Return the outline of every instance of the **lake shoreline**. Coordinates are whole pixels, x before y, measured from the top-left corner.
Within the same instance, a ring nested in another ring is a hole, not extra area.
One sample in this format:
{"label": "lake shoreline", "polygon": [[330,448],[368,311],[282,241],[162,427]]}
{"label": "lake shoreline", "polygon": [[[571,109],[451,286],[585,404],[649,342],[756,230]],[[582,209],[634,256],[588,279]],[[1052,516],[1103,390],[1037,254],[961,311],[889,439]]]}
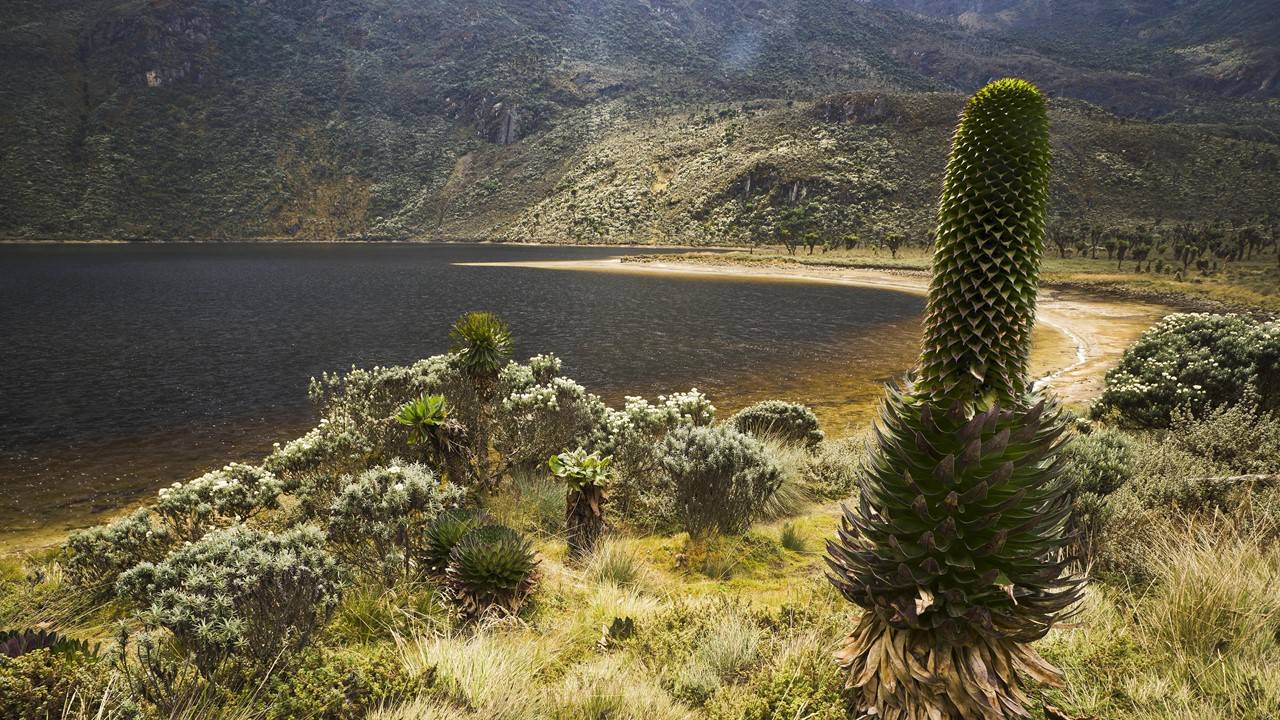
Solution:
{"label": "lake shoreline", "polygon": [[[6,356],[15,386],[0,412],[10,446],[1,458],[0,546],[40,546],[72,529],[116,515],[164,485],[189,479],[231,461],[256,462],[273,441],[287,442],[309,430],[314,407],[306,395],[307,379],[345,368],[404,365],[446,349],[448,321],[479,306],[497,312],[518,328],[519,353],[553,352],[564,358],[568,374],[616,406],[628,395],[652,396],[696,386],[718,401],[724,413],[759,400],[782,397],[812,404],[832,429],[866,425],[868,409],[917,351],[920,299],[894,293],[753,282],[730,287],[708,279],[671,280],[579,275],[573,278],[519,269],[451,267],[471,261],[606,259],[637,249],[486,245],[288,244],[129,245],[5,246],[6,292],[5,334],[29,352]],[[609,336],[608,342],[581,342],[591,334]]]}
{"label": "lake shoreline", "polygon": [[[1171,306],[1089,292],[1088,288],[1062,288],[1043,286],[1039,306],[1038,322],[1058,332],[1071,347],[1068,353],[1059,348],[1033,350],[1033,364],[1039,361],[1043,369],[1037,384],[1051,388],[1067,406],[1084,407],[1101,393],[1106,372],[1117,364],[1124,351],[1145,329],[1177,309]],[[692,263],[684,258],[625,257],[605,260],[536,261],[517,263],[523,267],[567,271],[698,276],[706,278],[764,280],[784,282],[823,283],[872,288],[922,296],[927,294],[929,275],[926,271],[902,268],[858,268],[777,263],[766,265],[749,265],[708,256]],[[1058,358],[1043,357],[1050,352],[1059,354]]]}

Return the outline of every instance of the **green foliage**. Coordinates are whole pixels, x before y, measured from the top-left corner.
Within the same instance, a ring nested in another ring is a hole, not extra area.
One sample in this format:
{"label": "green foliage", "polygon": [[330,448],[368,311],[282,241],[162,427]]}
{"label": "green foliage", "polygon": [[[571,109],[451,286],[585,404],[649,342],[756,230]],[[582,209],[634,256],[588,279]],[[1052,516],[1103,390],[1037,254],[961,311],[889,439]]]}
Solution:
{"label": "green foliage", "polygon": [[344,563],[384,579],[423,577],[433,570],[433,556],[424,540],[425,529],[447,508],[457,508],[465,501],[466,491],[454,484],[442,485],[426,466],[420,464],[394,465],[369,469],[346,484],[333,503],[328,514],[328,536]]}
{"label": "green foliage", "polygon": [[714,532],[735,533],[745,531],[781,483],[781,471],[758,441],[731,428],[722,426],[711,427],[681,426],[667,435],[661,446],[658,464],[669,483],[676,511],[689,535],[704,537]]}
{"label": "green foliage", "polygon": [[1118,430],[1104,429],[1075,437],[1062,451],[1063,471],[1060,482],[1068,485],[1072,503],[1072,527],[1080,535],[1087,553],[1094,537],[1100,533],[1109,513],[1107,498],[1131,481],[1135,473],[1135,465],[1140,446],[1132,437]]}
{"label": "green foliage", "polygon": [[408,674],[399,658],[387,648],[356,648],[342,649],[312,648],[300,654],[288,675],[278,680],[267,693],[267,720],[293,720],[301,717],[316,720],[344,720],[362,718],[375,709],[407,699],[418,689],[418,682]]}
{"label": "green foliage", "polygon": [[[286,479],[285,490],[295,490],[302,481],[327,472],[340,471],[355,467],[376,452],[369,437],[371,428],[367,426],[358,427],[346,417],[347,422],[329,422],[328,418],[323,418],[318,426],[300,437],[283,444],[275,443],[272,451],[262,462],[262,468]],[[312,384],[313,397],[318,397],[319,382],[313,379]]]}
{"label": "green foliage", "polygon": [[1241,315],[1217,315],[1198,313],[1170,315],[1145,332],[1137,342],[1126,350],[1118,366],[1107,373],[1106,387],[1094,409],[1098,414],[1115,413],[1123,422],[1142,427],[1167,428],[1177,410],[1198,414],[1220,406],[1253,403],[1264,409],[1280,407],[1280,322],[1260,322]]}
{"label": "green foliage", "polygon": [[682,599],[648,622],[637,624],[636,653],[647,658],[651,666],[658,669],[661,681],[674,697],[696,706],[702,705],[724,685],[734,682],[742,672],[758,660],[766,636],[757,616],[746,604],[727,599],[707,600]]}
{"label": "green foliage", "polygon": [[227,661],[264,669],[305,645],[314,631],[329,617],[338,604],[344,580],[338,564],[326,553],[324,535],[313,528],[299,527],[280,534],[256,532],[239,526],[211,532],[200,540],[181,547],[159,564],[143,563],[122,575],[118,583],[118,592],[140,606],[139,619],[149,626],[167,629],[204,675],[211,676]]}
{"label": "green foliage", "polygon": [[1205,461],[1220,469],[1218,473],[1232,475],[1280,473],[1280,415],[1275,412],[1262,412],[1249,405],[1234,405],[1216,408],[1196,414],[1186,411],[1174,411],[1167,440],[1176,448]]}
{"label": "green foliage", "polygon": [[568,451],[552,456],[548,462],[552,474],[563,481],[569,490],[579,492],[588,487],[606,487],[612,476],[611,457],[602,457],[598,453],[588,453],[583,447],[572,451]]}
{"label": "green foliage", "polygon": [[783,524],[780,534],[780,542],[783,547],[794,552],[800,553],[805,552],[807,548],[804,537],[797,526],[793,523],[788,522]]}
{"label": "green foliage", "polygon": [[1063,481],[1075,489],[1074,511],[1076,528],[1083,532],[1083,543],[1092,558],[1094,575],[1138,585],[1148,584],[1157,577],[1157,568],[1149,566],[1148,538],[1165,531],[1167,526],[1192,522],[1225,524],[1234,529],[1273,538],[1280,527],[1280,484],[1267,479],[1280,470],[1280,424],[1274,416],[1243,405],[1212,410],[1200,418],[1176,411],[1170,430],[1135,434],[1109,428],[1078,437],[1066,450]]}
{"label": "green foliage", "polygon": [[483,507],[495,522],[539,537],[563,537],[566,526],[566,500],[568,493],[563,483],[544,472],[519,470],[514,473],[502,492],[484,498]]}
{"label": "green foliage", "polygon": [[501,367],[511,357],[513,341],[509,328],[498,316],[490,312],[474,311],[461,316],[451,328],[449,335],[452,342],[451,352],[456,354],[463,367],[470,373],[480,376],[495,376]]}
{"label": "green foliage", "polygon": [[644,588],[651,579],[651,569],[632,547],[619,540],[606,538],[596,543],[582,563],[583,574],[589,580],[596,583],[610,583],[622,588]]}
{"label": "green foliage", "polygon": [[741,410],[729,419],[728,423],[740,432],[762,439],[773,438],[783,442],[795,443],[810,448],[816,447],[825,437],[821,430],[816,416],[810,408],[805,405],[777,400],[769,400],[757,403]]}
{"label": "green foliage", "polygon": [[417,632],[440,631],[452,628],[455,615],[453,608],[449,605],[443,588],[433,582],[398,583],[387,587],[380,580],[355,586],[346,591],[333,619],[325,628],[324,639],[334,638],[348,644],[371,644],[409,636]]}
{"label": "green foliage", "polygon": [[72,583],[83,588],[108,591],[121,573],[144,561],[157,562],[178,542],[196,540],[213,528],[243,521],[276,507],[283,485],[271,472],[258,467],[234,463],[184,483],[176,483],[159,491],[155,503],[108,524],[74,532],[69,537],[65,546],[67,571]]}
{"label": "green foliage", "polygon": [[450,588],[465,613],[477,617],[492,608],[509,613],[516,613],[535,587],[538,561],[529,541],[511,528],[497,525],[486,525],[470,531],[452,548],[447,572]]}
{"label": "green foliage", "polygon": [[552,456],[548,463],[553,475],[566,484],[565,534],[569,559],[577,559],[589,552],[604,532],[604,487],[612,480],[611,457],[601,458],[598,453],[588,453],[582,448]]}
{"label": "green foliage", "polygon": [[81,717],[74,712],[85,704],[83,694],[97,690],[96,685],[88,665],[89,661],[83,654],[62,652],[47,648],[40,648],[14,657],[0,656],[0,720],[60,720]]}
{"label": "green foliage", "polygon": [[402,405],[395,418],[396,422],[409,428],[409,445],[424,445],[432,442],[433,437],[447,421],[449,413],[447,403],[443,395],[430,395],[424,394]]}
{"label": "green foliage", "polygon": [[463,375],[453,355],[435,355],[406,366],[363,368],[352,368],[346,373],[326,373],[310,381],[309,395],[319,409],[322,418],[319,426],[307,435],[276,450],[266,464],[279,464],[297,472],[331,465],[348,466],[371,460],[375,461],[407,456],[413,451],[402,428],[394,419],[407,399],[438,394],[447,397],[454,418],[469,427],[476,412],[474,394],[469,389],[471,384]]}
{"label": "green foliage", "polygon": [[46,649],[53,653],[67,653],[96,654],[95,650],[85,640],[77,640],[60,635],[57,631],[25,629],[27,630],[16,630],[0,631],[0,655],[11,658],[39,650]]}
{"label": "green foliage", "polygon": [[440,576],[445,572],[453,549],[461,539],[473,530],[487,524],[487,517],[482,513],[473,509],[459,508],[444,511],[432,522],[426,526],[423,537],[424,549],[424,561],[429,564],[430,570]]}
{"label": "green foliage", "polygon": [[849,600],[874,613],[891,626],[926,630],[952,643],[964,643],[976,635],[1032,641],[1046,633],[1055,616],[1078,600],[1081,582],[1058,578],[1068,560],[1044,560],[1060,553],[1070,506],[1065,486],[1055,482],[1056,468],[1053,459],[1063,428],[1057,408],[1043,401],[1028,409],[1005,409],[997,404],[969,418],[957,407],[942,407],[891,391],[882,416],[879,445],[860,491],[857,512],[847,510],[839,541],[828,545],[833,582]]}

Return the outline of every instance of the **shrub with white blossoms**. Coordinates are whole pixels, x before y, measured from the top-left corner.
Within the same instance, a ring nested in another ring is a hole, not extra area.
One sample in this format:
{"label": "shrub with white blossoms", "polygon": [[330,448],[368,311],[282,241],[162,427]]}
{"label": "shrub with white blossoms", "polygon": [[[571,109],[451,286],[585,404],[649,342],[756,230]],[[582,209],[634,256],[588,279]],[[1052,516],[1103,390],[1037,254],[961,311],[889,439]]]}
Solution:
{"label": "shrub with white blossoms", "polygon": [[1106,389],[1094,409],[1097,414],[1114,413],[1123,423],[1145,427],[1167,428],[1176,409],[1199,415],[1213,408],[1243,403],[1257,406],[1264,410],[1280,407],[1280,321],[1260,322],[1243,315],[1222,315],[1195,313],[1170,315],[1145,332],[1135,344],[1126,350],[1120,364],[1106,375]]}
{"label": "shrub with white blossoms", "polygon": [[264,468],[283,478],[287,490],[292,490],[307,473],[330,468],[348,468],[361,463],[374,452],[372,441],[348,422],[333,422],[323,417],[317,426],[302,436],[286,443],[275,443],[272,452],[261,462]]}
{"label": "shrub with white blossoms", "polygon": [[207,677],[213,677],[228,661],[262,670],[284,661],[288,655],[302,647],[338,606],[345,579],[338,564],[325,549],[325,535],[317,529],[303,526],[280,534],[266,533],[239,526],[212,531],[194,543],[185,544],[158,564],[142,563],[121,576],[117,584],[119,595],[132,599],[142,608],[137,617],[147,627],[171,631],[179,650]]}
{"label": "shrub with white blossoms", "polygon": [[398,577],[415,577],[429,574],[432,565],[424,554],[427,550],[423,537],[426,527],[444,510],[458,507],[465,501],[465,490],[455,484],[443,486],[428,467],[418,463],[397,464],[368,470],[346,484],[329,509],[328,535],[342,561],[361,571],[391,581]]}
{"label": "shrub with white blossoms", "polygon": [[498,406],[493,440],[494,446],[509,466],[535,467],[545,462],[547,457],[566,448],[589,443],[608,409],[599,398],[571,379],[559,375],[561,361],[553,355],[539,355],[530,359],[528,366],[510,362],[499,374],[499,396],[503,398]]}
{"label": "shrub with white blossoms", "polygon": [[213,527],[242,522],[264,510],[276,508],[282,488],[279,480],[270,472],[255,466],[233,463],[184,483],[176,482],[171,486],[160,490],[152,510],[169,526],[175,536],[182,540],[195,540]]}
{"label": "shrub with white blossoms", "polygon": [[83,588],[109,589],[120,574],[144,561],[159,561],[176,543],[198,539],[211,529],[244,521],[266,510],[276,508],[282,488],[280,481],[270,472],[255,466],[234,463],[184,483],[179,482],[158,491],[156,502],[110,523],[71,533],[65,546],[67,571],[73,582]]}
{"label": "shrub with white blossoms", "polygon": [[481,400],[459,366],[455,355],[446,354],[429,357],[408,366],[361,368],[352,367],[347,373],[326,373],[310,382],[310,396],[319,407],[328,426],[315,438],[336,451],[358,453],[365,462],[384,462],[393,457],[411,455],[416,449],[408,445],[408,433],[394,419],[405,402],[424,395],[444,395],[449,403],[451,415],[469,429],[474,428],[481,417]]}
{"label": "shrub with white blossoms", "polygon": [[658,490],[657,446],[669,432],[681,427],[707,426],[714,421],[716,409],[705,395],[695,388],[687,392],[658,396],[656,404],[640,396],[627,396],[621,410],[606,408],[603,419],[588,442],[581,444],[586,448],[612,457],[617,479],[611,494],[611,512],[653,525],[651,516],[670,515],[669,495]]}

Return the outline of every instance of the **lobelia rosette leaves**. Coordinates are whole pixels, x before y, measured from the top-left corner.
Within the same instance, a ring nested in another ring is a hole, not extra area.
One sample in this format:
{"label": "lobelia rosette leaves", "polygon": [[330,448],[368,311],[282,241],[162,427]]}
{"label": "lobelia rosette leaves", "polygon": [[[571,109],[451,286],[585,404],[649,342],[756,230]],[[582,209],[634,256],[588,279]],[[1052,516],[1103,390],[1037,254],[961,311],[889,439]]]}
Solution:
{"label": "lobelia rosette leaves", "polygon": [[516,613],[535,586],[538,561],[530,541],[513,529],[498,525],[487,525],[472,530],[456,544],[450,554],[447,578],[452,592],[465,614],[474,617],[494,608],[509,613]]}

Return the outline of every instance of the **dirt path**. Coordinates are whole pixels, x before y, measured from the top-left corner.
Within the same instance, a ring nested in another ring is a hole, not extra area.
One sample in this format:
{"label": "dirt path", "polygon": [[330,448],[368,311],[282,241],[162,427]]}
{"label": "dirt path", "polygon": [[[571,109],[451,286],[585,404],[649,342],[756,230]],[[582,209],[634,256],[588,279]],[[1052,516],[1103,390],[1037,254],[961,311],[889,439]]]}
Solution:
{"label": "dirt path", "polygon": [[[1032,355],[1032,370],[1040,380],[1036,384],[1051,387],[1066,404],[1080,406],[1088,403],[1100,393],[1105,373],[1117,363],[1126,347],[1145,329],[1173,310],[1167,307],[1127,300],[1115,300],[1088,296],[1081,293],[1043,290],[1039,299],[1038,320],[1041,327],[1051,329],[1052,333],[1037,332]],[[926,273],[915,271],[891,271],[847,268],[773,266],[761,267],[727,264],[674,262],[658,260],[627,262],[616,259],[565,261],[537,261],[502,263],[461,263],[465,265],[500,265],[559,270],[637,274],[733,277],[791,282],[812,282],[880,288],[919,295],[925,295],[928,279]]]}

